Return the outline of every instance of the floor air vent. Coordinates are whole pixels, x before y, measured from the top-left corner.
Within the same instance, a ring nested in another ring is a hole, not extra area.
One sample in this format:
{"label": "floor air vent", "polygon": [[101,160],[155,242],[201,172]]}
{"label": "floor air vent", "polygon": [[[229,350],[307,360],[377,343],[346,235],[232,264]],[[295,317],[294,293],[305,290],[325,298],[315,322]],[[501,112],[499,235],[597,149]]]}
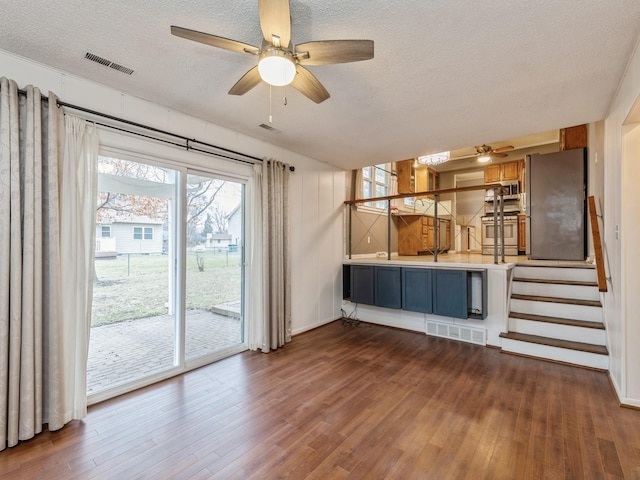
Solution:
{"label": "floor air vent", "polygon": [[113,69],[126,74],[130,75],[135,72],[133,69],[126,67],[92,53],[88,52],[85,54],[85,58],[89,60],[102,65]]}
{"label": "floor air vent", "polygon": [[427,321],[426,324],[426,334],[441,337],[482,345],[486,345],[486,330],[482,329],[467,327],[464,326]]}

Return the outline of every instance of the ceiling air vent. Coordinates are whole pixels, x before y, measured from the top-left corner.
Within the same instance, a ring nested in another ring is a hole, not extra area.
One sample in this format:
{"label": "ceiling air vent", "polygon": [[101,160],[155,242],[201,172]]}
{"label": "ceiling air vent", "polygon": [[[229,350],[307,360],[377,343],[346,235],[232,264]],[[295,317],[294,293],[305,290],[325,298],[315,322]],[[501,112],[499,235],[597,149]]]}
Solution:
{"label": "ceiling air vent", "polygon": [[131,75],[134,71],[134,70],[116,63],[104,58],[92,53],[88,52],[85,54],[85,58],[89,60],[108,67],[126,74]]}
{"label": "ceiling air vent", "polygon": [[277,132],[278,130],[275,128],[269,125],[263,123],[258,126],[266,130],[271,131]]}

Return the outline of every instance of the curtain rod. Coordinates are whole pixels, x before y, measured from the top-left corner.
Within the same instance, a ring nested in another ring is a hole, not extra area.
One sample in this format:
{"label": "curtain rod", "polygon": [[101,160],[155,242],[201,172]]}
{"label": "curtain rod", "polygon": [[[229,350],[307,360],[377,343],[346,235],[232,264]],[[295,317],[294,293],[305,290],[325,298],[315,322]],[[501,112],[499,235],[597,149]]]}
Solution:
{"label": "curtain rod", "polygon": [[[128,125],[134,126],[148,131],[180,139],[185,141],[185,145],[165,139],[102,123],[95,122],[97,125],[128,133],[180,147],[190,150],[223,158],[244,163],[253,164],[256,162],[263,162],[262,158],[250,155],[230,149],[175,133],[128,120],[101,112],[90,109],[59,100],[57,100],[56,107],[63,107],[79,111]],[[251,160],[246,160],[241,158],[237,158],[219,153],[206,150],[192,146],[193,143],[216,149],[227,153],[244,157]],[[42,99],[48,102],[48,96],[41,95]],[[19,88],[19,93],[23,95],[27,92]],[[295,171],[295,166],[289,166],[290,171]]]}

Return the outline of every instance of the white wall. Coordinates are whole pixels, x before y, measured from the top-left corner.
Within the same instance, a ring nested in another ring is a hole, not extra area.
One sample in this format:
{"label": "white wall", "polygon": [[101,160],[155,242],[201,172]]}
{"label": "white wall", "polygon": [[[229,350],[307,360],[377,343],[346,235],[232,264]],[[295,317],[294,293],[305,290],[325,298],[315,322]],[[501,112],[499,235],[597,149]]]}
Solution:
{"label": "white wall", "polygon": [[[621,401],[631,405],[640,406],[640,322],[638,315],[640,308],[640,277],[638,273],[640,258],[638,254],[637,240],[640,236],[640,226],[638,185],[640,181],[640,160],[637,149],[634,153],[632,148],[635,143],[631,137],[627,137],[629,151],[623,153],[623,133],[633,134],[631,126],[623,127],[635,103],[640,96],[640,50],[636,48],[605,120],[604,163],[604,243],[610,269],[609,291],[604,296],[604,309],[610,349],[610,374]],[[616,235],[617,227],[620,233]]]}
{"label": "white wall", "polygon": [[[125,93],[0,50],[0,75],[15,80],[22,89],[30,83],[47,95],[50,90],[66,102],[176,133],[259,157],[272,157],[295,166],[296,170],[291,175],[291,189],[292,285],[293,332],[298,333],[339,318],[342,294],[341,263],[343,259],[343,238],[342,203],[345,199],[346,187],[346,172],[326,164],[180,112],[130,96]],[[236,167],[227,162],[206,157],[207,164],[217,162],[221,171],[232,171]],[[190,159],[181,151],[174,155],[186,158],[182,163],[188,163]],[[166,152],[166,147],[159,146],[157,150]],[[309,109],[315,108],[310,102]]]}

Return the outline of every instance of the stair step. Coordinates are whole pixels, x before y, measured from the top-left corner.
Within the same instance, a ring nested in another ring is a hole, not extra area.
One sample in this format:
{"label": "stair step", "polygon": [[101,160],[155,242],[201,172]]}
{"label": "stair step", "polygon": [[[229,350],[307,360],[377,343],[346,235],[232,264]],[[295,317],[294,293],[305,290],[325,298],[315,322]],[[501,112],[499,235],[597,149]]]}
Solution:
{"label": "stair step", "polygon": [[586,343],[570,341],[519,333],[515,332],[501,332],[499,336],[507,339],[525,342],[578,351],[602,355],[608,355],[608,351],[606,347],[601,345],[595,345]]}
{"label": "stair step", "polygon": [[598,287],[597,282],[585,281],[561,280],[546,279],[530,278],[519,277],[513,279],[513,282],[518,282],[539,283],[559,285],[568,285],[579,286],[594,287]]}
{"label": "stair step", "polygon": [[588,321],[555,317],[515,312],[510,312],[509,316],[512,318],[517,318],[526,320],[543,322],[587,328],[600,329],[604,330],[605,328],[603,323],[599,322]]}
{"label": "stair step", "polygon": [[550,260],[548,261],[540,260],[535,261],[519,262],[515,266],[524,267],[530,267],[534,268],[538,267],[545,268],[574,268],[595,269],[595,265],[591,263],[582,262],[576,261],[566,261],[566,262]]}
{"label": "stair step", "polygon": [[575,282],[593,282],[597,281],[597,275],[594,266],[590,264],[579,264],[579,266],[551,265],[527,264],[517,264],[514,269],[514,277],[521,279],[540,279]]}
{"label": "stair step", "polygon": [[565,298],[542,296],[527,295],[517,294],[512,294],[511,299],[555,303],[559,303],[575,305],[579,305],[595,307],[600,307],[602,306],[600,301],[592,300],[585,300]]}

